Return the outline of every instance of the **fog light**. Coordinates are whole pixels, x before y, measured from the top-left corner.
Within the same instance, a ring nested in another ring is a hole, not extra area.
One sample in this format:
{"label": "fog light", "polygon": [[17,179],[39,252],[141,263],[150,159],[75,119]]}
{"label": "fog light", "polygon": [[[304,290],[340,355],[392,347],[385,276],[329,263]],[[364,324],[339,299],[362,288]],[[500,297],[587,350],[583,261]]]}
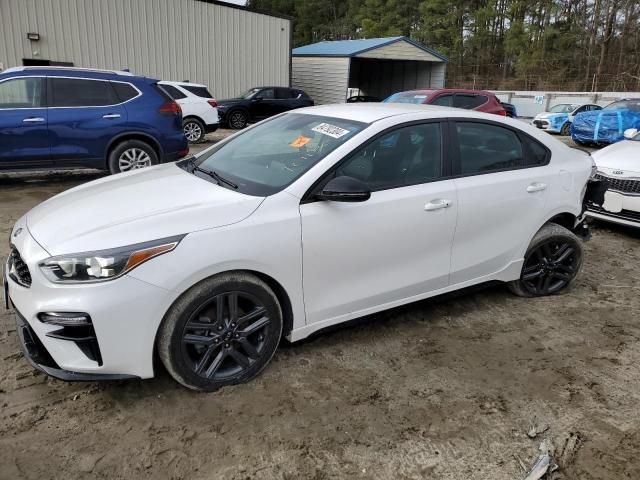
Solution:
{"label": "fog light", "polygon": [[71,327],[76,326],[87,326],[91,325],[91,318],[87,313],[75,312],[43,312],[38,315],[39,320],[44,323],[60,326],[67,326]]}

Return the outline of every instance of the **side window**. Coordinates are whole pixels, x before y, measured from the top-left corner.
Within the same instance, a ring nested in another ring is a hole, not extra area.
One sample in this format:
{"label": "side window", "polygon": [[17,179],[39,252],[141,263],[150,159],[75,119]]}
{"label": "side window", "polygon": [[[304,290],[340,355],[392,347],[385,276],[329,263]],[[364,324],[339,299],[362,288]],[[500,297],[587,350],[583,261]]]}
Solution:
{"label": "side window", "polygon": [[482,95],[460,94],[456,94],[454,98],[453,105],[454,107],[466,109],[473,109],[487,102],[488,100],[487,96]]}
{"label": "side window", "polygon": [[453,95],[441,95],[429,103],[433,105],[446,106],[450,107],[453,106]]}
{"label": "side window", "polygon": [[526,147],[526,160],[525,164],[528,166],[539,166],[547,164],[549,159],[550,154],[546,148],[541,144],[535,140],[523,135],[523,141]]}
{"label": "side window", "polygon": [[197,96],[203,98],[213,98],[207,87],[203,87],[188,85],[181,85],[181,87],[192,93]]}
{"label": "side window", "polygon": [[177,88],[174,86],[166,84],[160,84],[161,88],[163,88],[169,95],[173,100],[184,99],[188,95],[186,95]]}
{"label": "side window", "polygon": [[429,123],[402,127],[382,136],[362,147],[345,162],[336,169],[336,176],[346,175],[356,178],[368,184],[372,191],[381,190],[402,186],[423,183],[437,179],[442,176],[441,128],[439,123]]}
{"label": "side window", "polygon": [[276,98],[279,99],[287,99],[296,98],[297,95],[296,95],[294,91],[284,88],[277,88],[276,90],[275,88]]}
{"label": "side window", "polygon": [[263,89],[255,96],[265,99],[273,99],[274,97],[274,89]]}
{"label": "side window", "polygon": [[516,133],[509,129],[494,125],[472,122],[456,122],[456,126],[460,157],[460,173],[465,174],[490,173],[494,171],[525,166],[523,147]]}
{"label": "side window", "polygon": [[43,96],[43,88],[44,82],[43,78],[37,77],[24,77],[8,80],[0,83],[0,109],[23,108],[38,108],[44,105]]}
{"label": "side window", "polygon": [[120,102],[125,102],[134,98],[138,95],[138,92],[131,84],[119,82],[111,82],[112,85]]}
{"label": "side window", "polygon": [[55,78],[51,78],[52,93],[51,98],[52,98],[51,107],[75,107],[104,106],[116,104],[121,102],[116,98],[115,91],[108,81],[67,78]]}
{"label": "side window", "polygon": [[574,115],[580,113],[587,111],[588,111],[592,108],[589,106],[583,106],[579,108],[574,112]]}

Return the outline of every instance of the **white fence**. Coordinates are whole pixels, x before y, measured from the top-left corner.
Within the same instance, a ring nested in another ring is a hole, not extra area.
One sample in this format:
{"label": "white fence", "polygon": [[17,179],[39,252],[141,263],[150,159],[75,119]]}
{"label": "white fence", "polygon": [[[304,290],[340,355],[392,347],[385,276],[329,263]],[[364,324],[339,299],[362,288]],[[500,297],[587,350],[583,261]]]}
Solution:
{"label": "white fence", "polygon": [[640,92],[555,92],[533,91],[493,91],[501,101],[504,101],[515,105],[518,117],[533,117],[537,114],[547,110],[552,106],[559,103],[592,103],[604,106],[616,100],[623,98],[640,98]]}

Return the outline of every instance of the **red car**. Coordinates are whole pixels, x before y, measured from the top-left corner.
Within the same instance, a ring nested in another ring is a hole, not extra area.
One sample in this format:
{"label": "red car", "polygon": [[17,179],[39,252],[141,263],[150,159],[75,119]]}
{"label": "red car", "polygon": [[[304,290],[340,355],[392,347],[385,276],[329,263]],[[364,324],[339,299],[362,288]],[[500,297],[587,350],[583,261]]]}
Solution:
{"label": "red car", "polygon": [[468,109],[505,116],[506,112],[495,95],[490,92],[481,90],[451,89],[437,89],[435,90],[414,90],[395,93],[387,98],[382,102],[389,103],[407,103],[437,105]]}

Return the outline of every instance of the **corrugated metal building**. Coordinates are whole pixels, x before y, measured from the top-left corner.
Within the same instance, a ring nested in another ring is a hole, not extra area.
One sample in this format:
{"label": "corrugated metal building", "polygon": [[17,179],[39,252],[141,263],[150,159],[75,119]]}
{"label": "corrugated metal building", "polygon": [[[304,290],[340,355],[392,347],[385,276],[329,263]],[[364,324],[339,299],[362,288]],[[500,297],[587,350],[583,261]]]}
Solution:
{"label": "corrugated metal building", "polygon": [[251,87],[263,85],[290,86],[291,19],[257,12],[242,7],[213,0],[0,0],[0,62],[3,68],[25,65],[72,65],[82,67],[114,69],[129,68],[133,73],[166,80],[186,80],[207,84],[217,98],[232,97]]}
{"label": "corrugated metal building", "polygon": [[359,94],[377,97],[382,99],[394,92],[419,88],[443,88],[447,58],[437,52],[407,38],[401,36],[384,38],[319,42],[294,49],[292,63],[292,86],[303,89],[315,100],[316,104],[340,103],[346,100],[348,90],[355,89]]}

